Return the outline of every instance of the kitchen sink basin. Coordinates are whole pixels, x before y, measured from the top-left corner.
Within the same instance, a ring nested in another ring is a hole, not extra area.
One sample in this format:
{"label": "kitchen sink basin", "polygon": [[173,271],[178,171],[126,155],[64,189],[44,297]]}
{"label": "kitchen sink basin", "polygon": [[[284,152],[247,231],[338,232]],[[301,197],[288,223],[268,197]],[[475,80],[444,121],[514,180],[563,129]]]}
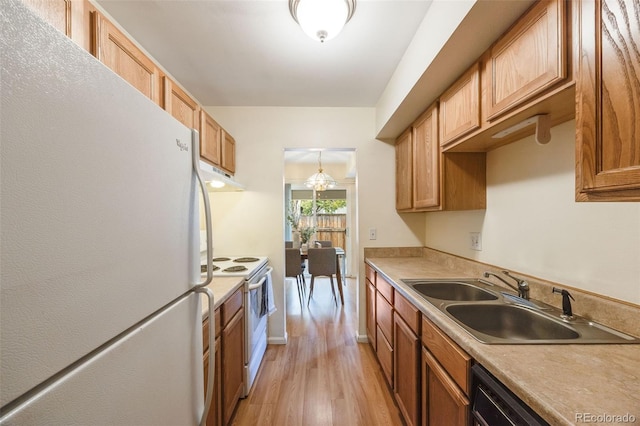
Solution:
{"label": "kitchen sink basin", "polygon": [[640,343],[640,339],[625,334],[578,316],[568,319],[562,317],[560,309],[536,300],[526,300],[512,294],[506,290],[482,279],[468,279],[401,279],[403,283],[481,342],[489,344],[607,344]]}
{"label": "kitchen sink basin", "polygon": [[420,283],[413,286],[416,291],[428,297],[442,300],[465,301],[479,301],[496,300],[499,298],[494,294],[479,288],[462,282],[436,282],[434,283]]}
{"label": "kitchen sink basin", "polygon": [[440,300],[455,301],[486,301],[497,300],[498,296],[494,293],[481,288],[471,282],[465,281],[419,280],[402,280],[406,283],[412,286],[417,292],[426,297]]}
{"label": "kitchen sink basin", "polygon": [[569,326],[560,321],[549,317],[536,311],[516,305],[500,304],[458,304],[449,306],[445,309],[449,314],[466,328],[485,335],[501,339],[518,340],[553,340],[576,339],[580,337],[579,333]]}

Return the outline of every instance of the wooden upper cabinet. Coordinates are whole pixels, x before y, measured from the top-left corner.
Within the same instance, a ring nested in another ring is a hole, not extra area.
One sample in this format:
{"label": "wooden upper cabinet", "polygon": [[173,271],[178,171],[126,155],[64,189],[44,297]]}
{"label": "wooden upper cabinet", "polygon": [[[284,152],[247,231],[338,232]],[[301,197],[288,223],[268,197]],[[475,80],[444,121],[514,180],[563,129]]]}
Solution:
{"label": "wooden upper cabinet", "polygon": [[640,12],[633,2],[605,0],[583,0],[575,4],[579,31],[578,40],[580,57],[576,59],[577,64],[576,91],[576,201],[640,201],[640,58],[635,47],[640,40]]}
{"label": "wooden upper cabinet", "polygon": [[231,174],[235,174],[235,139],[228,133],[208,114],[204,110],[200,110],[200,129],[201,134],[200,147],[200,154],[202,159],[211,164],[218,167]]}
{"label": "wooden upper cabinet", "polygon": [[192,98],[168,77],[164,75],[164,94],[163,99],[164,103],[163,108],[180,122],[189,128],[199,129],[199,125],[200,107],[196,101]]}
{"label": "wooden upper cabinet", "polygon": [[88,5],[86,0],[21,0],[47,22],[66,35],[83,48],[88,51],[90,50],[89,39],[90,39],[89,24]]}
{"label": "wooden upper cabinet", "polygon": [[235,154],[235,139],[228,133],[223,129],[222,132],[221,146],[222,144],[221,153],[221,163],[220,165],[223,170],[227,171],[232,174],[234,174],[236,169]]}
{"label": "wooden upper cabinet", "polygon": [[215,166],[220,166],[221,162],[221,151],[222,127],[207,113],[203,109],[200,112],[200,155],[203,160]]}
{"label": "wooden upper cabinet", "polygon": [[94,56],[154,102],[159,104],[160,70],[153,61],[149,58],[129,39],[115,26],[99,12],[93,10],[91,14],[92,28],[92,52]]}
{"label": "wooden upper cabinet", "polygon": [[566,8],[564,0],[542,0],[534,5],[491,49],[487,64],[487,82],[489,86],[487,108],[488,119],[490,120],[518,106],[559,82],[567,78]]}
{"label": "wooden upper cabinet", "polygon": [[395,143],[396,161],[396,208],[398,211],[411,210],[413,206],[413,180],[412,141],[412,131],[410,127],[402,134],[398,138]]}
{"label": "wooden upper cabinet", "polygon": [[413,207],[417,209],[431,207],[436,207],[440,205],[440,166],[439,162],[440,156],[440,146],[438,140],[438,111],[437,104],[433,104],[414,124],[413,129]]}
{"label": "wooden upper cabinet", "polygon": [[480,114],[480,62],[475,64],[447,90],[440,96],[440,142],[443,146],[463,136],[476,129],[480,128],[481,119]]}

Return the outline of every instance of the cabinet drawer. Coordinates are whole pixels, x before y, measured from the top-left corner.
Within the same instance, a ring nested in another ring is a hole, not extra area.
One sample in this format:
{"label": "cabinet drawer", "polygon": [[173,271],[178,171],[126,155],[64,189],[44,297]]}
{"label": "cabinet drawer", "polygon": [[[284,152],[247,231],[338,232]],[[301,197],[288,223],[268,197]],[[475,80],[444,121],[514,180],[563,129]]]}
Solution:
{"label": "cabinet drawer", "polygon": [[567,77],[567,62],[565,4],[564,0],[542,0],[531,8],[491,49],[487,64],[488,104],[487,109],[488,119],[491,120],[518,106]]}
{"label": "cabinet drawer", "polygon": [[380,327],[377,327],[377,349],[376,351],[381,367],[389,385],[392,386],[393,382],[393,348],[380,329]]}
{"label": "cabinet drawer", "polygon": [[438,361],[462,390],[468,395],[470,391],[470,377],[471,357],[429,320],[423,316],[422,321],[422,342]]}
{"label": "cabinet drawer", "polygon": [[222,322],[221,327],[225,327],[235,314],[237,312],[242,308],[243,300],[243,292],[241,287],[231,296],[223,303],[221,311],[221,317]]}
{"label": "cabinet drawer", "polygon": [[377,293],[376,304],[376,319],[377,325],[382,331],[385,336],[389,342],[393,342],[393,310],[392,305],[390,305],[380,293]]}
{"label": "cabinet drawer", "polygon": [[400,294],[396,292],[394,299],[394,307],[397,315],[401,316],[414,333],[419,334],[420,326],[421,314],[419,310],[410,302],[406,298]]}
{"label": "cabinet drawer", "polygon": [[366,278],[374,285],[376,284],[376,272],[370,265],[366,264],[365,265]]}
{"label": "cabinet drawer", "polygon": [[379,293],[381,293],[387,301],[388,303],[393,304],[394,298],[394,290],[391,284],[387,281],[380,275],[376,273],[376,287]]}

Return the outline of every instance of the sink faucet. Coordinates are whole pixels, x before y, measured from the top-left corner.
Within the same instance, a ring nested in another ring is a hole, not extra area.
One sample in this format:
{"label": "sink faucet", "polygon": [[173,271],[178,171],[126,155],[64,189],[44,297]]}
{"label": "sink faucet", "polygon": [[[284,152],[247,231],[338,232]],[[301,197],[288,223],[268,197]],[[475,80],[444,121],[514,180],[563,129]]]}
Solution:
{"label": "sink faucet", "polygon": [[494,276],[508,286],[518,292],[519,297],[524,299],[529,300],[529,285],[527,281],[518,278],[510,274],[509,271],[503,270],[502,273],[516,281],[517,287],[513,285],[508,282],[503,278],[495,273],[489,272],[484,272],[484,277],[487,278],[490,276]]}

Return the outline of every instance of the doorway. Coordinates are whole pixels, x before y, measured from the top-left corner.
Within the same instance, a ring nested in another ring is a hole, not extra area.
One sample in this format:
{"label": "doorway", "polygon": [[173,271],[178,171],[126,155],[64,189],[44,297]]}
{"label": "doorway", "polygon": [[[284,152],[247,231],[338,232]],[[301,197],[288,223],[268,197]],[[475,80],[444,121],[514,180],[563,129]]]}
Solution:
{"label": "doorway", "polygon": [[[345,277],[352,277],[357,274],[357,264],[351,259],[357,259],[358,248],[357,239],[357,183],[356,150],[348,148],[341,149],[311,148],[299,149],[284,149],[284,204],[283,208],[284,228],[284,241],[294,241],[294,231],[291,219],[306,227],[315,228],[310,240],[331,241],[333,246],[343,248],[345,253],[343,269]],[[306,180],[313,174],[318,172],[320,167],[336,181],[336,186],[322,191],[315,191],[305,185]],[[298,213],[298,217],[292,218],[292,213]]]}

